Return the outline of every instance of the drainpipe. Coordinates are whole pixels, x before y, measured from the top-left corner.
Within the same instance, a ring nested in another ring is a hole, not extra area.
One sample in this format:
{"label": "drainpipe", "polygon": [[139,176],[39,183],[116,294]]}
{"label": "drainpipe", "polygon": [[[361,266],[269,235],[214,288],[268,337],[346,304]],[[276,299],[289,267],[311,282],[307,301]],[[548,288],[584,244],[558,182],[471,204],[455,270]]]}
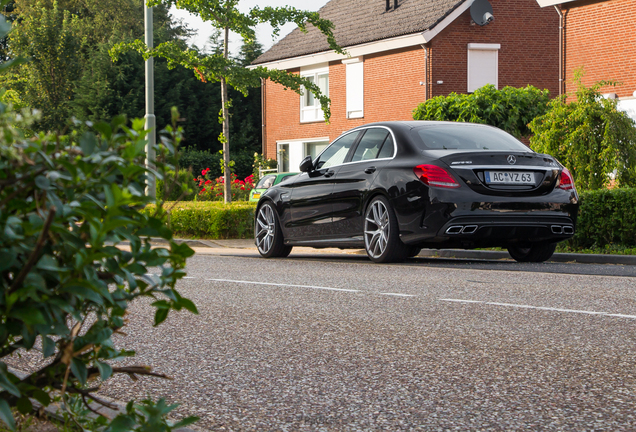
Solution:
{"label": "drainpipe", "polygon": [[265,94],[265,79],[261,78],[261,105],[262,127],[262,155],[266,155],[266,127],[265,106],[266,99]]}
{"label": "drainpipe", "polygon": [[563,59],[563,43],[564,21],[564,16],[562,12],[556,4],[554,7],[557,12],[559,16],[559,96],[563,95],[563,87],[564,79],[563,75],[564,70]]}
{"label": "drainpipe", "polygon": [[425,100],[426,102],[429,98],[429,81],[430,83],[429,75],[429,71],[430,55],[429,48],[428,46],[424,46],[425,52]]}

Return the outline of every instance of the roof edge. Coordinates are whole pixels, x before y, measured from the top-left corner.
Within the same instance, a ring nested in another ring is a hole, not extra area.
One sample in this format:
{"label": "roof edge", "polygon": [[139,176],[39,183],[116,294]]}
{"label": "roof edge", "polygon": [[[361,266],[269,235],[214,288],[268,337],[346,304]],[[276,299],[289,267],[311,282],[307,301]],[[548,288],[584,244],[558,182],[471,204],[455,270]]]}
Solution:
{"label": "roof edge", "polygon": [[577,1],[575,0],[537,0],[538,5],[543,8],[544,7],[557,5],[574,1]]}
{"label": "roof edge", "polygon": [[458,4],[453,10],[446,14],[446,16],[440,18],[440,20],[434,24],[427,30],[422,33],[427,43],[435,37],[435,36],[441,32],[453,22],[468,9],[473,4],[474,0],[467,0],[462,3],[458,3]]}
{"label": "roof edge", "polygon": [[421,32],[417,33],[385,39],[378,41],[365,43],[348,47],[345,47],[347,55],[339,54],[333,50],[329,50],[316,53],[282,59],[248,66],[248,69],[252,69],[262,66],[271,69],[276,69],[281,70],[297,68],[332,61],[373,54],[403,48],[425,44],[426,42]]}

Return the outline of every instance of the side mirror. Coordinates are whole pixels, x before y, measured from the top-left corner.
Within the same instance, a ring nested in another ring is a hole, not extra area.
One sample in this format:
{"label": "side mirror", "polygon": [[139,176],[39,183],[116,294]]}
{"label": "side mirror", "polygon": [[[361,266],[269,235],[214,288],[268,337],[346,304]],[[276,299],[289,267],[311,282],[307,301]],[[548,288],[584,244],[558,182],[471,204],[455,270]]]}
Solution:
{"label": "side mirror", "polygon": [[313,162],[311,156],[306,156],[302,161],[299,166],[299,170],[302,172],[309,172],[313,170]]}

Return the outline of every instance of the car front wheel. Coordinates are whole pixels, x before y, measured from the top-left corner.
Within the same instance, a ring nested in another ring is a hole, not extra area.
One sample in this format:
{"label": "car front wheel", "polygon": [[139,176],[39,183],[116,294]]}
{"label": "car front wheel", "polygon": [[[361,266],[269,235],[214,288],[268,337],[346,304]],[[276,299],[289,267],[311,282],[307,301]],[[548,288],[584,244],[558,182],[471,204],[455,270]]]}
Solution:
{"label": "car front wheel", "polygon": [[290,254],[292,247],[284,245],[284,240],[278,216],[274,207],[270,202],[266,202],[259,208],[255,222],[255,240],[259,253],[266,258],[285,257]]}
{"label": "car front wheel", "polygon": [[372,261],[380,263],[395,262],[403,261],[407,257],[408,251],[407,247],[403,244],[399,237],[399,231],[396,217],[387,199],[379,195],[371,201],[365,213],[364,230],[365,247],[367,254]]}
{"label": "car front wheel", "polygon": [[512,245],[507,248],[512,258],[519,262],[543,262],[549,259],[553,254],[556,248],[556,243],[528,243],[530,244],[516,245]]}

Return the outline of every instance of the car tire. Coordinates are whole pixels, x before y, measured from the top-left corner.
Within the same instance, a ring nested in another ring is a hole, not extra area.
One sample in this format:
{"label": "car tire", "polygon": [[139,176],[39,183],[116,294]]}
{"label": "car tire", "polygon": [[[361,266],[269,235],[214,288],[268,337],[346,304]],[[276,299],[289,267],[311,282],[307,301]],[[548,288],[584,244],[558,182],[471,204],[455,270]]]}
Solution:
{"label": "car tire", "polygon": [[507,249],[512,258],[519,262],[543,262],[549,259],[553,254],[556,248],[557,243],[532,243],[528,244],[511,245]]}
{"label": "car tire", "polygon": [[274,206],[271,202],[267,202],[258,208],[255,220],[255,227],[254,231],[257,248],[261,256],[268,258],[287,257],[290,253],[293,247],[284,245],[284,238],[282,232],[278,215]]}
{"label": "car tire", "polygon": [[409,251],[407,246],[403,244],[399,237],[399,231],[397,219],[388,200],[382,196],[377,196],[369,204],[365,212],[364,229],[365,250],[371,260],[378,263],[399,262],[404,260],[407,256]]}
{"label": "car tire", "polygon": [[413,246],[408,246],[407,253],[407,257],[410,258],[417,256],[421,251],[422,249],[421,247]]}

